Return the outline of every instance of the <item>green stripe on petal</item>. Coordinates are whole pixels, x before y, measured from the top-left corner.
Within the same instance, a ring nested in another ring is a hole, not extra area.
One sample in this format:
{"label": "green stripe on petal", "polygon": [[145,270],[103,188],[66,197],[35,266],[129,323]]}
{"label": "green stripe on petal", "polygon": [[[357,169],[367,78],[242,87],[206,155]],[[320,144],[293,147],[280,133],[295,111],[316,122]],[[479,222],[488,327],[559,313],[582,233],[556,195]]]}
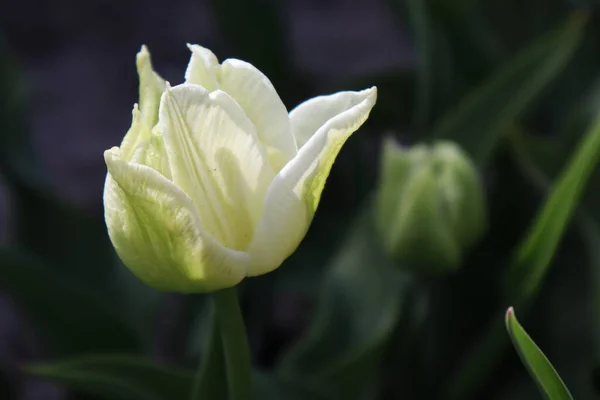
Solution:
{"label": "green stripe on petal", "polygon": [[[320,115],[318,109],[324,101],[329,110],[337,110],[339,114],[333,114],[329,116],[299,151],[297,155],[281,170],[270,187],[265,200],[264,214],[256,229],[255,235],[248,249],[253,261],[247,275],[252,276],[264,274],[276,268],[296,249],[306,232],[317,208],[325,182],[337,155],[348,137],[364,123],[376,101],[377,91],[375,87],[359,92],[345,92],[311,101],[305,107],[315,108],[312,112],[306,112],[307,119],[310,115]],[[332,99],[340,103],[333,106]]]}
{"label": "green stripe on petal", "polygon": [[253,236],[254,227],[262,215],[263,200],[270,183],[275,175],[268,162],[266,151],[260,144],[253,126],[237,103],[226,92],[218,91],[210,93],[199,85],[183,84],[167,90],[164,94],[159,112],[159,129],[163,135],[170,166],[173,182],[191,197],[199,213],[203,228],[225,246],[232,249],[244,250]]}
{"label": "green stripe on petal", "polygon": [[249,63],[235,59],[228,59],[222,63],[219,81],[219,87],[233,97],[242,108],[255,127],[261,143],[266,146],[269,152],[269,157],[274,170],[278,171],[290,160],[294,157],[297,152],[296,144],[291,132],[289,117],[286,108],[269,79],[260,71]]}
{"label": "green stripe on petal", "polygon": [[121,152],[117,147],[105,152],[105,159],[109,172],[106,180],[104,192],[105,217],[111,241],[124,264],[145,283],[159,290],[179,292],[203,292],[233,286],[243,279],[249,259],[247,254],[226,249],[200,229],[199,218],[189,197],[170,181],[148,166],[131,163],[121,159]]}

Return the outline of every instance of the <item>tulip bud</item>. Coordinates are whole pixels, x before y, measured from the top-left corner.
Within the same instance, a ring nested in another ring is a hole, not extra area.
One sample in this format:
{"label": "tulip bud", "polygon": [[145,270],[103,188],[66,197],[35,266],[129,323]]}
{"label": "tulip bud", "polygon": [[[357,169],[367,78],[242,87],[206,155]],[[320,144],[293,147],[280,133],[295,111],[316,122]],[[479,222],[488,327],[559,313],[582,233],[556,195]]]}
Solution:
{"label": "tulip bud", "polygon": [[450,142],[439,142],[432,145],[418,145],[408,148],[401,147],[389,138],[385,143],[382,156],[381,175],[377,201],[377,226],[382,238],[384,248],[389,256],[405,265],[430,273],[457,269],[461,264],[463,255],[483,234],[486,223],[486,209],[483,190],[477,171],[467,155],[456,145]]}
{"label": "tulip bud", "polygon": [[114,147],[103,153],[108,170],[104,191],[105,218],[110,239],[123,263],[144,282],[159,290],[179,292],[208,292],[236,285],[245,277],[262,275],[276,269],[298,246],[308,229],[317,208],[325,182],[337,155],[345,141],[366,121],[377,97],[376,87],[358,92],[342,92],[307,100],[289,113],[268,78],[249,63],[234,58],[220,62],[209,49],[190,44],[191,56],[183,83],[172,87],[153,70],[149,53],[144,46],[137,57],[137,67],[140,80],[139,103],[134,106],[132,124],[119,147]]}

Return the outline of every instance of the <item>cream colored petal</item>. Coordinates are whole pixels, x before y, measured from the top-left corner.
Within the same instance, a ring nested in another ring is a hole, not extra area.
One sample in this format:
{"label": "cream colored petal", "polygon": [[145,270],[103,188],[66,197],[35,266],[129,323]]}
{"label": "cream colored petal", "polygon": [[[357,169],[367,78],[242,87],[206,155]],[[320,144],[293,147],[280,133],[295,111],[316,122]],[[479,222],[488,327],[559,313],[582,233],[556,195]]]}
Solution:
{"label": "cream colored petal", "polygon": [[124,159],[129,160],[132,158],[135,151],[140,145],[140,144],[146,140],[144,133],[143,126],[141,119],[142,119],[138,104],[134,104],[134,107],[132,111],[132,122],[131,126],[125,135],[121,143],[120,148],[122,151],[122,155]]}
{"label": "cream colored petal", "polygon": [[223,91],[209,92],[199,85],[183,84],[166,91],[161,102],[159,128],[163,135],[169,160],[173,182],[185,191],[191,198],[199,212],[204,229],[228,248],[243,250],[252,238],[256,224],[262,215],[263,200],[274,174],[267,160],[266,152],[259,142],[253,126],[237,103]]}
{"label": "cream colored petal", "polygon": [[297,247],[307,231],[318,205],[324,185],[336,157],[347,138],[364,123],[376,101],[376,87],[363,91],[344,95],[353,99],[350,107],[326,121],[300,150],[295,158],[289,162],[277,176],[270,187],[265,201],[263,217],[258,225],[253,240],[248,248],[248,252],[252,258],[252,264],[248,272],[249,276],[261,275],[278,267]]}
{"label": "cream colored petal", "polygon": [[153,69],[150,54],[145,46],[143,46],[137,55],[136,60],[137,69],[139,80],[139,106],[136,104],[133,111],[133,120],[132,125],[122,141],[121,148],[124,159],[130,159],[133,152],[140,143],[150,139],[152,128],[156,123],[158,119],[158,109],[162,93],[164,92],[166,83]]}
{"label": "cream colored petal", "polygon": [[261,72],[249,63],[235,59],[229,59],[222,63],[219,80],[219,88],[229,94],[242,108],[255,127],[260,140],[268,149],[270,159],[274,170],[278,171],[296,154],[297,150],[295,142],[291,132],[288,113],[286,108],[269,79]]}
{"label": "cream colored petal", "polygon": [[330,119],[350,109],[363,101],[366,97],[371,96],[371,89],[358,92],[350,91],[340,92],[330,95],[319,96],[308,100],[300,104],[290,112],[291,129],[296,141],[298,148],[303,147],[317,131],[323,125]]}
{"label": "cream colored petal", "polygon": [[139,164],[145,165],[152,168],[171,181],[171,172],[168,158],[162,136],[159,132],[155,129],[151,136],[151,138],[139,144],[131,157],[130,161]]}
{"label": "cream colored petal", "polygon": [[249,258],[247,254],[226,249],[200,229],[199,218],[189,197],[170,181],[148,166],[138,165],[121,159],[121,152],[117,147],[105,152],[105,159],[108,169],[104,192],[105,217],[110,238],[119,256],[126,266],[144,282],[159,290],[178,292],[206,292],[235,285],[244,278]]}
{"label": "cream colored petal", "polygon": [[186,83],[201,85],[209,91],[213,91],[218,89],[217,80],[220,66],[217,58],[211,51],[201,46],[188,44],[188,47],[192,53],[185,75]]}

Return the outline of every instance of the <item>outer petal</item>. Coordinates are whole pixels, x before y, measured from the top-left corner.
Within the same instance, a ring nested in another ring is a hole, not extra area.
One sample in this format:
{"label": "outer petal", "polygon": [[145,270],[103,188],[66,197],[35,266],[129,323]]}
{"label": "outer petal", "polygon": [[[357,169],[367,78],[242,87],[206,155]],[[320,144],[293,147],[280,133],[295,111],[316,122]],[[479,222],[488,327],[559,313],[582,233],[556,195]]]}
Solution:
{"label": "outer petal", "polygon": [[289,115],[291,122],[291,126],[293,135],[299,148],[305,145],[316,132],[323,125],[332,118],[350,109],[363,101],[365,97],[370,95],[371,89],[359,92],[347,91],[324,96],[319,96],[308,100],[302,103],[292,110]]}
{"label": "outer petal", "polygon": [[199,292],[210,291],[235,285],[244,277],[249,258],[247,254],[226,249],[199,228],[198,216],[189,197],[171,182],[149,167],[121,160],[119,149],[114,148],[105,152],[105,159],[109,172],[106,180],[104,194],[105,216],[110,238],[122,261],[145,283],[160,290],[182,292]]}
{"label": "outer petal", "polygon": [[[297,247],[307,231],[320,199],[321,193],[334,161],[346,139],[364,123],[376,101],[376,87],[359,92],[341,94],[337,97],[344,100],[348,107],[326,121],[300,150],[295,158],[289,162],[277,176],[270,187],[265,202],[263,216],[257,227],[253,240],[248,248],[248,252],[252,258],[252,263],[247,275],[252,276],[264,274],[278,267]],[[348,97],[352,100],[347,102]]]}
{"label": "outer petal", "polygon": [[228,248],[243,250],[252,238],[256,224],[261,217],[264,197],[274,174],[267,160],[266,152],[260,144],[253,126],[237,103],[223,91],[207,92],[201,85],[183,84],[166,91],[161,102],[159,129],[163,135],[169,160],[173,182],[189,195],[198,210],[204,229]]}
{"label": "outer petal", "polygon": [[201,46],[188,44],[188,47],[192,53],[185,75],[186,83],[201,85],[209,91],[213,91],[218,89],[216,74],[218,74],[220,66],[217,57],[209,50]]}
{"label": "outer petal", "polygon": [[139,144],[144,141],[150,139],[152,128],[156,123],[158,119],[158,109],[161,96],[165,89],[166,83],[153,69],[150,56],[146,46],[142,47],[136,58],[136,62],[139,80],[139,107],[135,104],[133,112],[133,121],[131,127],[125,136],[121,145],[124,159],[129,159]]}
{"label": "outer petal", "polygon": [[223,62],[219,78],[219,87],[237,101],[256,128],[260,140],[268,149],[273,168],[278,171],[291,159],[295,156],[297,150],[295,141],[291,133],[289,118],[287,110],[269,79],[261,72],[249,63],[235,59],[228,59]]}

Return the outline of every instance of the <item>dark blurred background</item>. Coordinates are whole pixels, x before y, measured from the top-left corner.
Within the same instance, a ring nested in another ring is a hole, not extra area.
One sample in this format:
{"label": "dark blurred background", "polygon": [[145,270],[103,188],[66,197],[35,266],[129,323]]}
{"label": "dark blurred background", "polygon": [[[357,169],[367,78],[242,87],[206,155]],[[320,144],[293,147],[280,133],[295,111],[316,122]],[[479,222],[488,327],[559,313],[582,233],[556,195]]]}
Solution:
{"label": "dark blurred background", "polygon": [[[65,399],[65,389],[33,379],[17,371],[25,363],[76,354],[135,348],[129,342],[143,342],[137,350],[167,364],[194,367],[205,327],[201,321],[205,304],[202,296],[163,295],[146,288],[128,273],[113,254],[103,225],[102,190],[106,171],[102,151],[119,144],[130,123],[132,105],[138,100],[135,55],[143,43],[149,47],[156,71],[173,84],[181,83],[189,57],[186,42],[209,47],[221,61],[229,57],[250,61],[271,79],[289,110],[303,100],[316,95],[379,86],[379,100],[368,123],[348,141],[335,164],[314,223],[299,250],[277,272],[243,283],[244,306],[255,363],[266,371],[277,365],[282,353],[301,337],[322,305],[321,280],[336,279],[329,265],[349,253],[347,237],[377,182],[381,139],[391,134],[404,143],[430,139],[439,122],[458,115],[456,139],[477,161],[489,199],[491,228],[482,245],[466,256],[464,270],[433,281],[428,278],[411,286],[409,318],[395,319],[385,333],[386,365],[378,398],[452,398],[439,394],[488,322],[509,305],[499,295],[502,268],[541,202],[547,188],[598,110],[597,81],[600,64],[599,5],[595,1],[558,0],[488,1],[466,0],[211,0],[133,1],[9,0],[0,4],[0,102],[0,239],[1,243],[0,304],[0,399]],[[538,316],[530,325],[561,365],[578,398],[595,398],[593,375],[600,341],[595,336],[597,295],[593,240],[572,226],[536,306]],[[536,390],[513,353],[508,352],[495,376],[482,378],[468,398],[527,398]],[[99,321],[110,320],[110,312],[89,312],[88,297],[126,314],[137,335],[135,340]],[[497,92],[496,101],[467,117],[457,106],[476,90]],[[585,221],[595,225],[600,215],[598,177],[594,175],[586,199]],[[515,140],[496,140],[482,157],[469,142],[494,129]],[[353,293],[344,312],[368,297],[375,298],[365,315],[374,315],[385,307],[378,302],[379,286],[366,293]],[[370,320],[356,322],[349,343],[370,333]],[[585,16],[563,29],[574,12]],[[585,273],[574,273],[575,266],[585,266]]]}

